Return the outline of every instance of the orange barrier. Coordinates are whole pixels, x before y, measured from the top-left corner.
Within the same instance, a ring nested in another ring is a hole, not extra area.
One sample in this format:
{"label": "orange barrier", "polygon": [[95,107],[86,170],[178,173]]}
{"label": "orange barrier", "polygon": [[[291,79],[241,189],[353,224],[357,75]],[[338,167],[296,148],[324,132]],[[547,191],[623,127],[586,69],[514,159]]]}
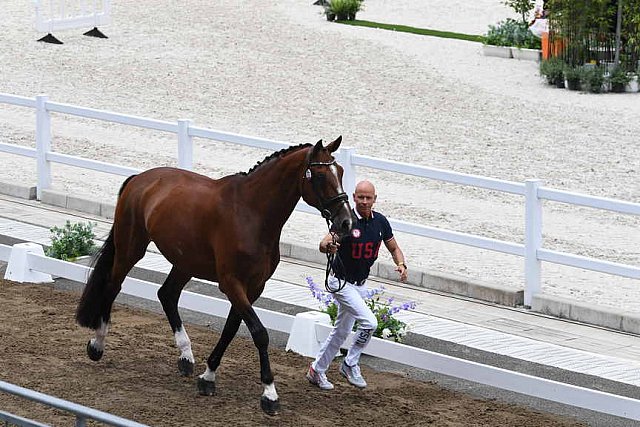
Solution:
{"label": "orange barrier", "polygon": [[545,60],[551,57],[559,57],[564,49],[564,41],[561,39],[556,39],[552,41],[549,38],[549,33],[545,31],[542,35],[541,40],[542,58]]}

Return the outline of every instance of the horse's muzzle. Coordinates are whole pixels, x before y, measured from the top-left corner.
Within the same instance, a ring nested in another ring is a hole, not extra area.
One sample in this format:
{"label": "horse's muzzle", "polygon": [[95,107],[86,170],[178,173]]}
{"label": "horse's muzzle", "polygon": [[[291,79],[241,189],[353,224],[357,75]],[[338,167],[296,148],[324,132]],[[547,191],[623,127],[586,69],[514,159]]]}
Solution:
{"label": "horse's muzzle", "polygon": [[340,213],[334,218],[332,229],[335,232],[341,237],[348,234],[351,230],[356,220],[348,204],[345,204],[341,209]]}

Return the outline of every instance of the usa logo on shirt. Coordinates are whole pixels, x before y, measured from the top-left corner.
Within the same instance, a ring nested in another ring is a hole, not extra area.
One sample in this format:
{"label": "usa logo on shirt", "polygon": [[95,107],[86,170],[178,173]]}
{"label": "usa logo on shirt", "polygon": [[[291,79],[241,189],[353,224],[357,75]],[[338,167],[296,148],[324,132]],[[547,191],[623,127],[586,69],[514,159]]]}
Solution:
{"label": "usa logo on shirt", "polygon": [[357,239],[358,238],[361,236],[361,231],[358,229],[352,229],[351,236],[352,234],[352,237]]}

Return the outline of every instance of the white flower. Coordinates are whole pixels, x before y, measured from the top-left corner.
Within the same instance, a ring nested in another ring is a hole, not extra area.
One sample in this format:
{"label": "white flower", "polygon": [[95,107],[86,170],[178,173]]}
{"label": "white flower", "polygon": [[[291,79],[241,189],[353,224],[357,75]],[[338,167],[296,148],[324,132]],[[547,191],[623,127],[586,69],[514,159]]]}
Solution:
{"label": "white flower", "polygon": [[389,338],[391,335],[391,331],[387,328],[386,328],[382,330],[382,337],[385,339]]}

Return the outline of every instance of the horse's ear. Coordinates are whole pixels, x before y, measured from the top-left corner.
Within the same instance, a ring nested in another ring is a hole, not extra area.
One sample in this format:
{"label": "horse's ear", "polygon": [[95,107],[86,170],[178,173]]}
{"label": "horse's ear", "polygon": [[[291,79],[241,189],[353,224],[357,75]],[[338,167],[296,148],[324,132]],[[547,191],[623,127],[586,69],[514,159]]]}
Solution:
{"label": "horse's ear", "polygon": [[323,142],[321,138],[315,145],[312,150],[314,154],[323,149]]}
{"label": "horse's ear", "polygon": [[342,140],[342,136],[340,135],[337,139],[332,142],[326,147],[329,152],[334,152],[338,149],[340,145]]}

